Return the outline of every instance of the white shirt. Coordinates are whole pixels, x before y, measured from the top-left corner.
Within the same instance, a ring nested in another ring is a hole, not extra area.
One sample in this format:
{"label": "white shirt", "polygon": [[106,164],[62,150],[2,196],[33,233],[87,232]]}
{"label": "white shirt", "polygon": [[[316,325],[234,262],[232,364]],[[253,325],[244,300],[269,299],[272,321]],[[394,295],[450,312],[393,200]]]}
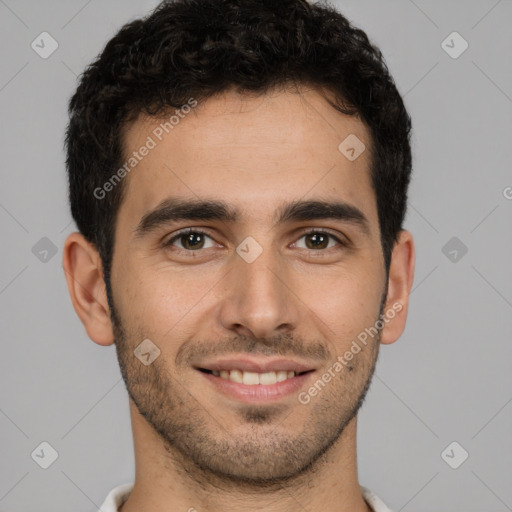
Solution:
{"label": "white shirt", "polygon": [[[126,501],[133,487],[134,483],[127,483],[116,487],[110,491],[98,512],[118,512],[118,507]],[[374,493],[361,485],[361,491],[366,502],[374,512],[392,512]]]}

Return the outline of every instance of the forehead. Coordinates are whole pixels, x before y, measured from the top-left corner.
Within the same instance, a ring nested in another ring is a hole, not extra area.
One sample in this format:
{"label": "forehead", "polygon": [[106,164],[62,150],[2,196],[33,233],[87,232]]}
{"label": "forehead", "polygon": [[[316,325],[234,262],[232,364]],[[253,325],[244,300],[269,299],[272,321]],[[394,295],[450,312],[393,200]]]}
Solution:
{"label": "forehead", "polygon": [[[278,92],[257,96],[242,96],[235,92],[227,92],[203,102],[170,120],[174,112],[161,119],[141,116],[124,131],[124,156],[127,160],[138,152],[137,163],[126,176],[124,199],[119,214],[131,226],[136,225],[142,216],[170,196],[197,199],[214,197],[238,207],[249,218],[262,221],[274,219],[274,213],[283,202],[312,198],[341,199],[363,210],[371,221],[376,220],[376,204],[369,173],[371,141],[368,128],[356,117],[346,116],[335,110],[319,90],[311,89],[298,92]],[[346,139],[352,142],[354,137],[367,147],[353,162],[338,147]],[[140,151],[145,146],[152,149]]]}

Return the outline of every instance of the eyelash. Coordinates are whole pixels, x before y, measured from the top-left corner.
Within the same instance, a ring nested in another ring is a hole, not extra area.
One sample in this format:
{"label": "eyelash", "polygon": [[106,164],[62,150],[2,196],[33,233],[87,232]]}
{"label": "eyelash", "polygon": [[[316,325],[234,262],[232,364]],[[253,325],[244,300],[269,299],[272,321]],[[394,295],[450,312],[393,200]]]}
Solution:
{"label": "eyelash", "polygon": [[[174,242],[182,237],[182,236],[190,234],[198,234],[206,236],[213,240],[212,236],[206,232],[196,228],[187,228],[180,231],[162,245],[165,247],[172,246]],[[299,239],[305,236],[313,234],[321,234],[326,235],[330,237],[336,241],[339,245],[343,247],[347,247],[349,245],[347,243],[342,241],[339,237],[327,231],[316,228],[313,228],[301,233]],[[202,250],[201,249],[193,250],[182,249],[180,248],[175,248],[177,250],[190,253],[199,252]],[[324,252],[329,249],[333,249],[332,247],[327,249],[310,249],[310,251],[315,252]]]}

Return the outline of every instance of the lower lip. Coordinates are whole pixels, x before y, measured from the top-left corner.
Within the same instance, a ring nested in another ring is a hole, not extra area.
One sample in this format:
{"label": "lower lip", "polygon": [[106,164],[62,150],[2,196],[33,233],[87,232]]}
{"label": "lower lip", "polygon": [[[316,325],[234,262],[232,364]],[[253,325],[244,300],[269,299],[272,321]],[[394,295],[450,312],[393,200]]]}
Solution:
{"label": "lower lip", "polygon": [[303,387],[305,383],[316,372],[312,371],[299,375],[271,385],[247,385],[226,379],[198,370],[200,374],[215,386],[219,391],[228,396],[236,398],[240,401],[249,403],[274,401],[298,392]]}

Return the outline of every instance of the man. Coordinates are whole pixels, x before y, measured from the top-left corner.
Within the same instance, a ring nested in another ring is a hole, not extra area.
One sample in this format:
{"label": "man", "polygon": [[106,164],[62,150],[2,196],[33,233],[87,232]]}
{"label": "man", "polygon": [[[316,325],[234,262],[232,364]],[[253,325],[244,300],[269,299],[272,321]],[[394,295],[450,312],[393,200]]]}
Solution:
{"label": "man", "polygon": [[390,510],[372,492],[358,484],[356,459],[356,416],[370,384],[380,345],[395,342],[404,330],[414,270],[414,246],[411,234],[402,228],[411,169],[410,119],[380,53],[363,33],[332,8],[297,0],[179,0],[161,5],[146,18],[124,25],[84,74],[70,103],[70,121],[66,137],[71,209],[79,230],[66,239],[63,264],[73,305],[90,338],[99,345],[115,344],[122,374],[128,391],[135,450],[136,482],[114,488],[101,507],[102,512],[237,511],[383,512]]}

